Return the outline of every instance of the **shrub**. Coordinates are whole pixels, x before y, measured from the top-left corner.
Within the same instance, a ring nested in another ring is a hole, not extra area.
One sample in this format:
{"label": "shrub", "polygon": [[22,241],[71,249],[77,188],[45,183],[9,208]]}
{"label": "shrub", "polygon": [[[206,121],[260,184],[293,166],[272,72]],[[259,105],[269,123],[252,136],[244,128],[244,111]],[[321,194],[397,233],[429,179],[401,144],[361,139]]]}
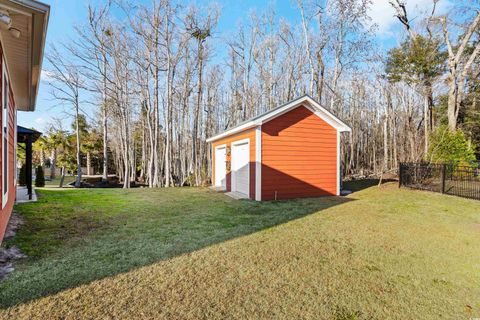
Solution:
{"label": "shrub", "polygon": [[452,131],[446,126],[441,126],[431,133],[429,149],[426,160],[433,163],[444,163],[456,165],[470,165],[476,160],[474,152],[474,147],[466,140],[464,133],[460,130]]}
{"label": "shrub", "polygon": [[26,186],[26,164],[22,164],[19,174],[18,180],[18,184],[21,186]]}
{"label": "shrub", "polygon": [[45,180],[43,167],[40,164],[36,169],[36,175],[35,186],[38,187],[44,187],[45,185]]}

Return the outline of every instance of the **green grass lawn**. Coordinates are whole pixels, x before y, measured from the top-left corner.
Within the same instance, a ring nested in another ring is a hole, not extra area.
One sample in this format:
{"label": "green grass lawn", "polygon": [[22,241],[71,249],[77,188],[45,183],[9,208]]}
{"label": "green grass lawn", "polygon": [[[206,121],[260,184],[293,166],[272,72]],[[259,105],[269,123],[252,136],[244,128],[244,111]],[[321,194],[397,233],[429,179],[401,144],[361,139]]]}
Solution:
{"label": "green grass lawn", "polygon": [[127,318],[206,319],[214,318],[355,319],[466,319],[480,316],[480,202],[426,192],[398,189],[394,183],[358,191],[346,198],[334,197],[261,203],[233,200],[207,189],[193,188],[152,190],[148,189],[121,190],[117,189],[44,189],[39,191],[40,202],[19,205],[16,209],[28,221],[16,238],[6,245],[16,245],[30,255],[5,282],[0,282],[0,318]]}

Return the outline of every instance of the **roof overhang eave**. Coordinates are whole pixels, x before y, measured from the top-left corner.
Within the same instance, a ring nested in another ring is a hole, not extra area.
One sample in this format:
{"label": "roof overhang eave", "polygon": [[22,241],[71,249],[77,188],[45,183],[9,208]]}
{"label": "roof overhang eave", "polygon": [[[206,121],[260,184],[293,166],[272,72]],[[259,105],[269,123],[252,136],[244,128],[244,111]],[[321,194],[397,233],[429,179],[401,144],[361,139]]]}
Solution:
{"label": "roof overhang eave", "polygon": [[[38,1],[30,0],[0,0],[0,7],[4,8],[15,13],[22,14],[31,18],[31,27],[28,33],[20,35],[23,37],[30,37],[24,46],[24,51],[29,52],[28,57],[24,63],[28,69],[28,74],[26,80],[12,82],[12,87],[17,109],[21,111],[34,111],[36,104],[40,81],[49,18],[50,12],[50,6]],[[10,73],[10,77],[18,80],[25,76],[25,72],[17,71],[17,64],[8,65],[8,57],[6,57],[7,65]],[[5,54],[9,53],[9,49],[4,47]],[[19,72],[16,76],[11,73]]]}
{"label": "roof overhang eave", "polygon": [[228,130],[215,136],[211,137],[206,140],[207,144],[218,140],[235,134],[258,126],[261,125],[261,122],[257,120],[258,121],[252,121],[244,124],[231,130]]}
{"label": "roof overhang eave", "polygon": [[286,104],[278,109],[273,113],[268,113],[256,119],[212,137],[206,140],[207,143],[213,142],[248,129],[259,126],[274,119],[279,116],[280,116],[301,105],[304,105],[339,132],[351,132],[352,130],[349,126],[329,111],[323,107],[308,95],[305,95]]}
{"label": "roof overhang eave", "polygon": [[[32,47],[35,49],[32,59],[35,59],[33,67],[34,75],[36,79],[32,85],[32,93],[30,106],[28,111],[34,111],[36,107],[37,98],[41,79],[41,75],[44,55],[46,39],[49,19],[50,13],[50,7],[42,3],[35,2],[42,11],[43,18],[39,27],[37,31],[39,40]],[[28,3],[33,2],[31,1],[27,1]]]}

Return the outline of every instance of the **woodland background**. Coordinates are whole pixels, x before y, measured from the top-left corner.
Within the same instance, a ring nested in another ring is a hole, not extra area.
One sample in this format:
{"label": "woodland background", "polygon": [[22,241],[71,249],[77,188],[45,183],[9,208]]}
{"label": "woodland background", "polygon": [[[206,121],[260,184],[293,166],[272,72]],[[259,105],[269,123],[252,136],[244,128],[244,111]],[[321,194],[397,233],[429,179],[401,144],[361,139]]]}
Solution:
{"label": "woodland background", "polygon": [[[389,1],[397,16],[397,29],[402,38],[398,46],[384,53],[375,46],[375,23],[367,15],[370,0],[293,1],[302,23],[294,25],[276,15],[274,6],[261,13],[251,13],[247,23],[238,25],[235,33],[214,42],[211,38],[220,37],[217,23],[222,11],[214,4],[204,8],[171,0],[152,0],[148,6],[124,1],[100,1],[88,6],[88,20],[76,27],[77,36],[47,49],[45,72],[52,100],[69,113],[74,123],[67,129],[61,120],[53,121],[35,147],[35,163],[78,174],[77,186],[81,185],[81,167],[86,167],[86,174],[117,175],[126,189],[136,182],[152,187],[208,184],[211,171],[211,150],[205,139],[245,120],[304,94],[310,95],[352,127],[352,133],[342,137],[342,169],[345,177],[354,177],[375,175],[395,170],[400,162],[454,162],[473,166],[480,154],[480,3],[476,1],[458,1],[446,16],[435,12],[438,1],[432,0],[432,11],[422,14],[407,12],[405,3],[399,0]],[[227,58],[220,61],[216,57],[219,50],[228,50]],[[94,112],[83,110],[85,105],[93,106]]]}

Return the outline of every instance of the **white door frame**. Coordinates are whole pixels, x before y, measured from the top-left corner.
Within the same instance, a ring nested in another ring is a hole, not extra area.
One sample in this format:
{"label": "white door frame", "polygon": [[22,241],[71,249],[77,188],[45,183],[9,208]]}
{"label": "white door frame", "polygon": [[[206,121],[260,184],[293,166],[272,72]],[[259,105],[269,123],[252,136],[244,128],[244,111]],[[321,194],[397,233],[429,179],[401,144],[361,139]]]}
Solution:
{"label": "white door frame", "polygon": [[248,182],[247,184],[248,190],[247,196],[250,197],[250,144],[250,138],[245,138],[247,139],[238,140],[231,143],[231,192],[237,192],[236,188],[235,190],[236,184],[236,180],[234,168],[236,168],[235,165],[235,161],[233,156],[234,152],[233,151],[234,147],[239,145],[246,144],[247,144],[248,156],[248,176],[247,174]]}
{"label": "white door frame", "polygon": [[[1,103],[2,109],[2,123],[1,127],[2,132],[1,136],[2,140],[1,171],[2,169],[2,209],[5,207],[8,201],[10,189],[9,172],[9,97],[10,89],[9,84],[10,84],[8,72],[5,61],[3,58],[2,63],[2,87],[1,89],[2,93],[1,97],[2,101]],[[7,159],[6,163],[2,163],[5,159],[4,155],[5,151],[7,155],[6,157]],[[5,178],[6,180],[6,186],[5,183]]]}
{"label": "white door frame", "polygon": [[255,156],[256,160],[255,169],[255,200],[260,202],[262,198],[261,194],[262,182],[262,172],[261,174],[262,166],[262,127],[261,125],[257,127],[256,126],[255,134],[256,132],[255,145]]}
{"label": "white door frame", "polygon": [[[217,150],[224,149],[225,149],[225,162],[226,160],[226,144],[221,144],[223,145],[219,145],[214,148],[215,162],[214,167],[215,181],[213,181],[213,185],[216,187],[224,187],[221,185],[218,186],[216,183],[217,177],[217,164],[218,166],[217,157]],[[226,166],[226,162],[224,163],[225,169],[225,181],[226,179],[227,173]],[[226,180],[225,183],[224,189],[226,189]]]}

